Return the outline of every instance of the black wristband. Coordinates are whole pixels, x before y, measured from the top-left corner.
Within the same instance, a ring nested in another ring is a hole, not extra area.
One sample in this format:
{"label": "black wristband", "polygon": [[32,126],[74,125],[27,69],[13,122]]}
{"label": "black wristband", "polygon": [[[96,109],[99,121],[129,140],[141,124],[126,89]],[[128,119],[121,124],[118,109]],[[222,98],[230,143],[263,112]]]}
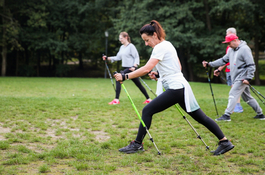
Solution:
{"label": "black wristband", "polygon": [[139,67],[133,66],[131,67],[135,68],[135,70]]}
{"label": "black wristband", "polygon": [[121,71],[122,79],[123,82],[125,79],[125,75],[123,71]]}
{"label": "black wristband", "polygon": [[107,55],[103,54],[102,55],[102,56],[106,56],[105,61],[109,60],[108,59]]}
{"label": "black wristband", "polygon": [[217,70],[218,72],[222,72],[218,69]]}
{"label": "black wristband", "polygon": [[157,72],[158,74],[154,76],[157,78],[160,78],[159,74],[158,70]]}

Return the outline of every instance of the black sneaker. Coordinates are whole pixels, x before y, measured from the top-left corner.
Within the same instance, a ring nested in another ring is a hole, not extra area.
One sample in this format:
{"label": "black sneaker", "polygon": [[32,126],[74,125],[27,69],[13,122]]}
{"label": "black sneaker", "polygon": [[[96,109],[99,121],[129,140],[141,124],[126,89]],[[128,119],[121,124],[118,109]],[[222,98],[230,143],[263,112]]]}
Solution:
{"label": "black sneaker", "polygon": [[131,153],[135,153],[139,151],[144,151],[143,146],[143,144],[135,143],[137,142],[133,141],[127,146],[119,149],[120,152],[123,152],[128,154]]}
{"label": "black sneaker", "polygon": [[225,114],[224,114],[219,118],[214,120],[219,121],[231,121],[231,120],[230,116],[229,116]]}
{"label": "black sneaker", "polygon": [[256,119],[265,120],[265,118],[264,114],[259,114],[261,115],[257,115],[253,118]]}
{"label": "black sneaker", "polygon": [[218,145],[219,145],[217,149],[214,151],[210,151],[213,153],[215,154],[213,155],[220,155],[225,153],[234,148],[234,146],[229,140],[225,140],[223,141],[219,141]]}

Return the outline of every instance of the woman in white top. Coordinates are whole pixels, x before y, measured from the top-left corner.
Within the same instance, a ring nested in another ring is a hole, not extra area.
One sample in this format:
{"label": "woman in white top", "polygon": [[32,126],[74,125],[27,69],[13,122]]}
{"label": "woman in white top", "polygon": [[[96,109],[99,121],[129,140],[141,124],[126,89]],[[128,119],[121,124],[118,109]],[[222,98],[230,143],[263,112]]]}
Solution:
{"label": "woman in white top", "polygon": [[[139,64],[139,56],[138,52],[136,48],[131,42],[130,37],[127,32],[121,32],[119,36],[119,39],[122,45],[121,46],[116,56],[106,57],[108,56],[102,56],[103,60],[108,60],[112,62],[122,60],[122,65],[123,71],[120,72],[127,73],[128,73],[136,70]],[[146,99],[143,103],[145,104],[150,102],[151,100],[146,90],[142,85],[139,78],[137,77],[133,79],[132,80],[139,89],[142,92]],[[121,88],[120,82],[116,81],[116,92],[114,100],[108,103],[111,105],[120,104],[119,98],[120,94]]]}
{"label": "woman in white top", "polygon": [[[166,109],[177,103],[194,119],[210,130],[219,140],[219,145],[217,149],[213,151],[214,155],[220,155],[234,148],[234,146],[225,136],[215,121],[208,117],[204,113],[200,108],[189,84],[184,77],[181,71],[181,65],[175,48],[170,42],[165,40],[165,32],[160,24],[153,19],[150,24],[144,25],[140,30],[140,34],[145,43],[145,45],[153,48],[153,50],[150,58],[146,65],[133,72],[126,74],[116,74],[114,75],[117,81],[123,81],[127,79],[131,79],[142,76],[149,73],[149,77],[150,76],[153,80],[159,71],[159,76],[166,91],[164,92],[145,106],[142,112],[142,118],[148,129],[150,128],[153,115]],[[140,124],[136,139],[127,146],[122,148],[118,150],[125,153],[134,153],[138,151],[144,151],[142,142],[146,134],[146,129]],[[154,68],[158,71],[149,72]]]}

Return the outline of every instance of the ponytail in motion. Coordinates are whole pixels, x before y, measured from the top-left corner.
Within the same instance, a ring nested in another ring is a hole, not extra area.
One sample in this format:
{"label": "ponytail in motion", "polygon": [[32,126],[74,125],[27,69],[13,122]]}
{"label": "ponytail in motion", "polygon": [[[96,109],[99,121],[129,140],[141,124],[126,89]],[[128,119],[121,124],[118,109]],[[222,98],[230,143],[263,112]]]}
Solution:
{"label": "ponytail in motion", "polygon": [[150,24],[146,24],[141,28],[139,32],[141,36],[144,33],[149,36],[151,36],[155,33],[154,32],[156,33],[159,40],[165,39],[163,40],[165,40],[166,35],[164,30],[160,24],[160,23],[155,20],[152,20]]}

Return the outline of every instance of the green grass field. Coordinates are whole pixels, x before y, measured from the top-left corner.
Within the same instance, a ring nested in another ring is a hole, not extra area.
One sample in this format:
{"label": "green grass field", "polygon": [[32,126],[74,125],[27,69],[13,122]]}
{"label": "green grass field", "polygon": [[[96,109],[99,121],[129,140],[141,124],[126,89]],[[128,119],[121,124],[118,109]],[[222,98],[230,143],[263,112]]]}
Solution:
{"label": "green grass field", "polygon": [[[69,175],[84,174],[93,174],[98,175],[105,174],[132,175],[155,174],[194,174],[198,175],[203,174],[265,174],[265,120],[254,120],[255,112],[247,104],[242,101],[244,112],[231,114],[232,122],[218,122],[219,126],[236,147],[225,155],[215,156],[206,150],[205,146],[176,109],[172,107],[154,116],[150,132],[162,154],[157,156],[157,151],[147,135],[144,141],[145,152],[133,154],[122,154],[117,150],[126,145],[136,137],[138,127],[140,122],[125,93],[122,88],[120,100],[122,104],[113,106],[108,104],[114,97],[114,92],[110,79],[74,78],[0,78],[0,131],[0,174],[65,174]],[[209,83],[191,83],[192,88],[199,104],[204,112],[213,119],[217,118]],[[214,95],[220,117],[226,108],[229,88],[226,84],[212,84]],[[201,125],[195,122],[191,117],[187,115],[188,119],[212,151],[217,148],[217,138]],[[141,103],[146,99],[131,81],[125,81],[125,85],[140,113],[145,105]],[[155,92],[156,88],[156,82],[149,80],[144,80]],[[254,86],[261,94],[265,94],[265,86]],[[265,110],[265,106],[253,93],[263,110]],[[150,96],[154,98],[153,94],[147,89]]]}

